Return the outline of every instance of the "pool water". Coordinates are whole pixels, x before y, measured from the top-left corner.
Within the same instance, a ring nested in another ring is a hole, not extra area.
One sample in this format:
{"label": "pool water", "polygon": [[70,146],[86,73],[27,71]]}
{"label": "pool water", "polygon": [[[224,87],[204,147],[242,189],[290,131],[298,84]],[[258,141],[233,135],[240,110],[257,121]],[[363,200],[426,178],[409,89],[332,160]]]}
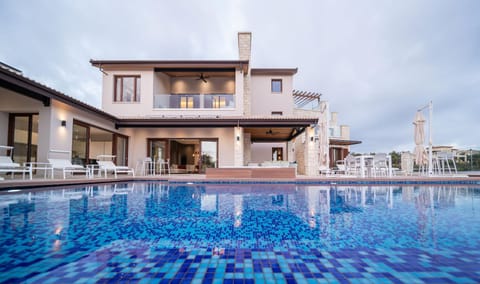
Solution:
{"label": "pool water", "polygon": [[179,184],[136,182],[39,191],[0,195],[0,207],[2,211],[0,242],[0,282],[8,283],[287,283],[480,283],[480,188],[469,187],[359,186],[339,186],[280,184]]}

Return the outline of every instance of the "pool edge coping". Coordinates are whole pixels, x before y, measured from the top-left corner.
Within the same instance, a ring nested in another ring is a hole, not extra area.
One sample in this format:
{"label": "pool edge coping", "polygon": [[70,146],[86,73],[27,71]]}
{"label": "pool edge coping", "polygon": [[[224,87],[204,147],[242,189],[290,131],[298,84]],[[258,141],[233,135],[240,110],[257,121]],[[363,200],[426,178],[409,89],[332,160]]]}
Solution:
{"label": "pool edge coping", "polygon": [[326,185],[377,186],[386,185],[430,185],[434,186],[447,185],[480,186],[480,176],[444,177],[414,177],[368,178],[326,177],[304,178],[303,177],[280,179],[261,178],[231,179],[207,179],[203,177],[197,177],[193,176],[185,177],[158,176],[154,177],[143,176],[139,177],[134,177],[130,177],[84,179],[61,179],[47,180],[43,179],[27,180],[5,180],[0,182],[0,191],[5,191],[11,189],[23,189],[28,188],[32,189],[50,187],[84,185],[113,183],[136,182],[166,182],[172,184],[185,184],[189,183],[194,184],[296,184],[307,185],[311,184]]}

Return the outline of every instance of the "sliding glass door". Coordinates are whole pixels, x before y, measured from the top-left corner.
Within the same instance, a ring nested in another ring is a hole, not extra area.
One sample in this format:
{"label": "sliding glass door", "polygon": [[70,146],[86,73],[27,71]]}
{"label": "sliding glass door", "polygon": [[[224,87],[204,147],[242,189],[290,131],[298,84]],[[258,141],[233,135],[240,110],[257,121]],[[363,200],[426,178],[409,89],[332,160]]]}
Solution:
{"label": "sliding glass door", "polygon": [[218,167],[217,156],[218,143],[215,139],[215,141],[201,141],[201,173],[204,173],[206,168],[214,168]]}
{"label": "sliding glass door", "polygon": [[87,143],[90,139],[89,127],[87,125],[78,123],[79,122],[74,122],[73,126],[72,147],[72,163],[79,165],[85,165],[88,163],[87,158],[87,154],[89,150],[89,143]]}
{"label": "sliding glass door", "polygon": [[96,161],[100,155],[114,155],[113,142],[114,134],[108,131],[104,130],[94,127],[90,127],[89,157],[89,161]]}
{"label": "sliding glass door", "polygon": [[38,114],[31,113],[29,114],[10,114],[9,121],[9,135],[8,140],[10,145],[14,147],[13,158],[14,161],[21,164],[27,162],[37,162],[38,136]]}
{"label": "sliding glass door", "polygon": [[170,158],[170,156],[167,149],[168,144],[168,140],[162,139],[148,139],[148,149],[147,153],[150,158],[152,158],[152,160],[158,162],[160,158],[161,159],[165,160]]}
{"label": "sliding glass door", "polygon": [[99,155],[115,155],[115,163],[118,165],[128,165],[128,137],[95,127],[79,121],[74,120],[73,126],[72,149],[72,163],[83,165],[95,163]]}
{"label": "sliding glass door", "polygon": [[116,159],[117,165],[127,166],[128,164],[128,138],[124,136],[119,135],[115,135],[116,137]]}
{"label": "sliding glass door", "polygon": [[161,138],[149,138],[147,141],[147,155],[157,162],[160,159],[169,160],[172,173],[204,173],[206,168],[218,167],[218,143],[217,139],[180,138],[173,138],[167,139]]}

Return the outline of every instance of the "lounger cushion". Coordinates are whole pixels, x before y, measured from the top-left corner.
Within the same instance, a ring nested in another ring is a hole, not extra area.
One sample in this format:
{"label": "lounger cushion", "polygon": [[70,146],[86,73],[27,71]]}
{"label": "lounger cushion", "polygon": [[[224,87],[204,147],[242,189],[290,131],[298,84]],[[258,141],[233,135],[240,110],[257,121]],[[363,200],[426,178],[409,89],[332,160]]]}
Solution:
{"label": "lounger cushion", "polygon": [[16,163],[14,163],[10,157],[6,156],[0,156],[0,167],[3,168],[13,168],[20,167],[20,164]]}

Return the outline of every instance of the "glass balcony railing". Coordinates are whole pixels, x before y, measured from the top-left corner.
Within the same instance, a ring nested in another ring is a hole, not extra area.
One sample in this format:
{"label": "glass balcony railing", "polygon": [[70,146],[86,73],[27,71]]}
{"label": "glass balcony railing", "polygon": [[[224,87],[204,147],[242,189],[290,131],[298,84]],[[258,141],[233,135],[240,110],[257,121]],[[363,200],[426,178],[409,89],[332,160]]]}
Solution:
{"label": "glass balcony railing", "polygon": [[330,133],[330,137],[342,137],[341,132],[341,130],[339,126],[334,126],[329,128]]}
{"label": "glass balcony railing", "polygon": [[235,94],[155,94],[153,102],[153,108],[158,109],[187,109],[191,108],[194,109],[228,109],[235,108]]}

